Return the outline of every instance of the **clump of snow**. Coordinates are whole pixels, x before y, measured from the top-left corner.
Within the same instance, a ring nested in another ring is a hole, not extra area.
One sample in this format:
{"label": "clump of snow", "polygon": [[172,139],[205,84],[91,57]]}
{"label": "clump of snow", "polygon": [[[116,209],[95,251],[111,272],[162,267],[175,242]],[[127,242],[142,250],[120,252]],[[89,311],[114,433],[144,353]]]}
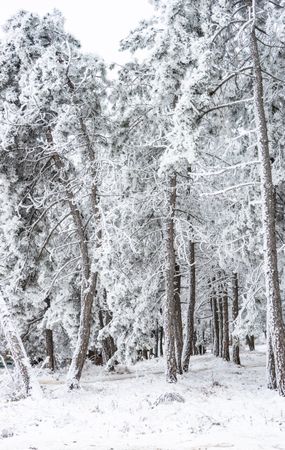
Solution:
{"label": "clump of snow", "polygon": [[157,400],[154,402],[154,406],[157,406],[161,404],[167,404],[173,402],[177,402],[184,403],[185,401],[185,400],[180,394],[171,392],[167,392],[159,396]]}

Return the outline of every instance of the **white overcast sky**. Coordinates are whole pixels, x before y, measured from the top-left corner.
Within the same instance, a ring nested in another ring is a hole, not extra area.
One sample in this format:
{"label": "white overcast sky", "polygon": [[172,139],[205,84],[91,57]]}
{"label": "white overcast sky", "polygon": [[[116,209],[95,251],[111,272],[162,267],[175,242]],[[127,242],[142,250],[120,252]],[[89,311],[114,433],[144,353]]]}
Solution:
{"label": "white overcast sky", "polygon": [[136,26],[139,20],[150,16],[153,10],[148,0],[4,0],[0,1],[0,25],[2,26],[8,18],[20,9],[36,12],[43,14],[50,11],[55,8],[61,10],[66,20],[66,30],[72,33],[81,43],[84,51],[91,52],[101,55],[109,62],[115,61],[120,62],[125,59],[118,51],[119,41],[128,34],[129,30]]}

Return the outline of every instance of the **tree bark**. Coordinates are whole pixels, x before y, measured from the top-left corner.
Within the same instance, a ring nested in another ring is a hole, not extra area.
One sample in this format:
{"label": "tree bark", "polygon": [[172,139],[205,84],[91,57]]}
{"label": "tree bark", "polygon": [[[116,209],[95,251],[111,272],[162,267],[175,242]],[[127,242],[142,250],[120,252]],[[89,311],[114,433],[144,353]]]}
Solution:
{"label": "tree bark", "polygon": [[174,295],[175,309],[175,339],[176,359],[177,369],[179,374],[182,374],[182,361],[183,339],[183,331],[181,311],[180,293],[181,287],[181,281],[180,268],[176,263],[175,270],[175,276],[174,285],[175,291]]}
{"label": "tree bark", "polygon": [[90,271],[90,262],[88,246],[88,241],[80,212],[75,202],[74,196],[68,185],[68,179],[64,172],[63,164],[59,156],[55,153],[54,159],[58,168],[61,172],[63,184],[65,185],[68,202],[75,227],[79,241],[80,252],[82,268],[81,295],[81,305],[79,329],[76,346],[67,378],[67,382],[69,389],[73,389],[79,386],[79,383],[87,354],[90,334],[91,313],[93,301],[95,296],[97,280],[97,273]]}
{"label": "tree bark", "polygon": [[195,246],[194,242],[190,242],[189,246],[190,278],[189,300],[188,304],[186,326],[186,333],[184,346],[183,353],[183,371],[188,373],[189,367],[190,357],[194,352],[194,317],[196,297],[196,277],[195,254]]}
{"label": "tree bark", "polygon": [[[108,336],[102,338],[101,342],[102,348],[102,356],[103,364],[106,365],[111,358],[112,358],[115,353],[117,349],[112,336],[108,334]],[[107,306],[107,293],[105,289],[104,288],[103,295],[103,306],[99,304],[98,305],[98,315],[100,327],[101,330],[106,326],[109,324],[112,319],[112,314],[108,311]],[[103,308],[105,308],[105,311],[103,311]]]}
{"label": "tree bark", "polygon": [[230,361],[229,346],[229,328],[228,307],[228,297],[226,289],[225,291],[222,298],[222,302],[223,320],[223,351],[222,355],[223,357],[226,361]]}
{"label": "tree bark", "polygon": [[220,348],[219,344],[220,340],[219,331],[219,318],[217,300],[215,296],[212,298],[213,312],[212,310],[213,316],[213,329],[214,333],[213,350],[215,356],[218,357],[219,355]]}
{"label": "tree bark", "polygon": [[158,358],[159,354],[159,331],[158,320],[156,320],[156,326],[154,334],[155,336],[155,342],[154,357],[157,358]]}
{"label": "tree bark", "polygon": [[172,173],[170,180],[169,208],[168,217],[166,220],[165,240],[166,246],[166,293],[164,309],[164,322],[165,344],[166,366],[166,382],[173,383],[177,382],[177,370],[175,354],[175,311],[174,294],[175,260],[174,237],[174,213],[176,201],[176,176]]}
{"label": "tree bark", "polygon": [[272,342],[270,334],[267,333],[268,344],[267,359],[266,363],[267,371],[267,387],[270,389],[277,389],[276,376],[275,363],[274,358],[274,354],[272,346]]}
{"label": "tree bark", "polygon": [[218,317],[219,335],[219,356],[222,357],[223,357],[223,307],[221,293],[220,294],[219,292],[217,301],[218,309]]}
{"label": "tree bark", "polygon": [[[233,298],[232,305],[232,313],[233,329],[233,333],[235,330],[235,326],[236,328],[235,321],[237,320],[239,307],[239,302],[238,281],[238,277],[237,273],[234,273],[232,279],[232,294]],[[240,365],[241,364],[240,359],[239,342],[239,338],[237,336],[233,335],[233,342],[232,346],[233,350],[233,362],[238,365]]]}
{"label": "tree bark", "polygon": [[255,340],[254,335],[246,335],[246,342],[249,347],[250,352],[255,350]]}
{"label": "tree bark", "polygon": [[51,329],[46,329],[45,331],[46,345],[46,349],[47,355],[49,359],[48,364],[48,368],[52,371],[56,370],[55,369],[55,363],[54,350],[53,337],[53,333]]}
{"label": "tree bark", "polygon": [[163,349],[163,339],[164,331],[162,326],[160,327],[159,328],[159,354],[162,358],[164,354]]}
{"label": "tree bark", "polygon": [[19,377],[22,387],[20,395],[21,397],[36,396],[41,396],[41,391],[39,385],[32,375],[32,371],[31,366],[22,342],[19,336],[13,323],[12,318],[1,290],[0,291],[0,323],[4,333],[7,342],[12,355],[13,360],[15,365],[17,374]]}
{"label": "tree bark", "polygon": [[265,113],[264,98],[263,79],[255,27],[255,0],[246,0],[251,15],[252,23],[250,34],[250,48],[253,67],[253,81],[255,116],[256,123],[261,172],[261,187],[262,207],[264,250],[264,263],[267,304],[267,317],[271,339],[271,344],[269,338],[267,351],[269,355],[270,351],[269,345],[272,345],[272,349],[274,357],[276,373],[276,384],[280,395],[285,396],[285,333],[282,315],[282,310],[278,270],[274,205],[274,193],[272,177],[267,122]]}
{"label": "tree bark", "polygon": [[[65,171],[64,165],[59,155],[55,151],[53,158],[60,175],[62,183],[65,188],[68,203],[78,237],[79,243],[82,271],[81,292],[81,304],[79,328],[76,346],[67,378],[67,384],[70,390],[79,386],[79,382],[87,354],[90,334],[91,316],[91,312],[96,290],[97,278],[97,273],[91,272],[91,268],[88,245],[88,240],[80,211],[75,201],[74,195],[69,186],[68,180],[68,176]],[[53,146],[53,139],[51,130],[48,130],[47,135],[48,142]]]}
{"label": "tree bark", "polygon": [[89,341],[90,333],[90,327],[91,313],[93,301],[95,294],[97,278],[97,273],[92,271],[90,278],[89,286],[86,289],[81,300],[81,307],[79,328],[76,347],[73,355],[71,365],[68,373],[67,380],[67,384],[70,390],[79,387],[79,383],[84,365],[86,359]]}

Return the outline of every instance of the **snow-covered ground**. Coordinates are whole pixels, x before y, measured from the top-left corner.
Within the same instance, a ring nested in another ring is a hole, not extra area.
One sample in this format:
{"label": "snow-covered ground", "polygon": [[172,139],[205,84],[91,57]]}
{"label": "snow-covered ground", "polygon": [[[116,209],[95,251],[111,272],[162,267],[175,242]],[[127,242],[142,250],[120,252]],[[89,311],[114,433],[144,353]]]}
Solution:
{"label": "snow-covered ground", "polygon": [[[167,385],[164,380],[163,369],[163,361],[152,360],[140,363],[133,367],[130,374],[105,375],[103,369],[91,366],[86,369],[81,391],[67,393],[62,382],[63,378],[57,380],[49,375],[41,374],[40,378],[44,391],[44,398],[37,401],[29,399],[16,402],[0,402],[0,450],[43,450],[142,449],[200,450],[221,448],[249,450],[262,449],[285,449],[285,399],[265,388],[265,354],[261,346],[256,352],[242,352],[243,367],[238,368],[231,363],[227,363],[208,354],[191,358],[191,372],[181,377],[176,385]],[[183,396],[184,402],[156,403],[160,395],[172,392]]]}

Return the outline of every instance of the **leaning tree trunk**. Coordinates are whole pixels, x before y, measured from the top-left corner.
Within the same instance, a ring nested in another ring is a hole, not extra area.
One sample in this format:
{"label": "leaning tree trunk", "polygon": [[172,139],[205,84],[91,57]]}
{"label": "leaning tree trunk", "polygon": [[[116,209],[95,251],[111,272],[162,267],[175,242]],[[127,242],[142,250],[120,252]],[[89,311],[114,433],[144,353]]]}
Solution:
{"label": "leaning tree trunk", "polygon": [[60,171],[63,185],[65,186],[68,203],[73,220],[79,242],[82,271],[81,292],[81,299],[80,320],[76,346],[67,378],[67,384],[70,390],[71,389],[78,387],[86,357],[88,348],[90,332],[91,316],[92,305],[96,290],[97,275],[98,274],[90,271],[90,262],[87,237],[81,214],[78,207],[77,207],[73,193],[69,188],[68,178],[64,171],[64,166],[59,156],[55,153],[54,158],[57,167]]}
{"label": "leaning tree trunk", "polygon": [[92,272],[90,278],[89,285],[86,290],[83,294],[83,298],[81,300],[81,304],[80,321],[78,334],[76,346],[72,359],[71,365],[68,373],[67,380],[67,384],[69,389],[79,388],[79,383],[86,358],[88,348],[90,333],[90,322],[92,306],[96,288],[97,274],[96,272]]}
{"label": "leaning tree trunk", "polygon": [[222,356],[226,361],[230,361],[229,346],[229,328],[228,307],[228,297],[226,289],[225,291],[222,298],[222,302],[223,320],[223,351]]}
{"label": "leaning tree trunk", "polygon": [[190,275],[190,279],[189,300],[187,312],[186,329],[186,333],[183,354],[183,371],[188,373],[189,367],[190,357],[194,352],[194,318],[196,295],[196,277],[195,254],[195,246],[194,242],[189,242]]}
{"label": "leaning tree trunk", "polygon": [[175,288],[174,284],[175,270],[175,260],[174,237],[174,213],[176,201],[176,176],[171,174],[170,183],[169,210],[168,217],[166,221],[165,239],[166,247],[166,293],[164,309],[164,322],[165,344],[166,368],[166,381],[172,383],[177,381],[177,370],[175,354],[175,305],[174,300]]}
{"label": "leaning tree trunk", "polygon": [[182,374],[182,361],[183,339],[183,331],[181,311],[181,299],[180,301],[181,282],[180,268],[176,263],[175,271],[175,283],[174,281],[175,291],[174,297],[175,305],[175,339],[176,359],[177,369],[179,374]]}
{"label": "leaning tree trunk", "polygon": [[[282,315],[282,310],[278,270],[274,205],[274,192],[272,178],[267,123],[265,112],[263,82],[261,65],[255,28],[255,0],[245,0],[250,7],[252,22],[250,34],[250,48],[253,67],[253,81],[254,97],[255,115],[261,171],[261,187],[262,207],[264,250],[264,260],[267,306],[267,317],[271,339],[272,349],[274,357],[276,373],[276,384],[280,395],[285,396],[285,333]],[[268,348],[268,353],[270,352],[270,348]]]}
{"label": "leaning tree trunk", "polygon": [[13,323],[11,315],[6,304],[3,294],[0,289],[0,323],[13,358],[17,374],[19,377],[22,387],[20,395],[21,397],[34,396],[41,397],[41,391],[39,385],[32,375],[32,369],[22,342]]}
{"label": "leaning tree trunk", "polygon": [[[54,152],[53,159],[58,170],[61,181],[65,189],[67,200],[79,243],[82,276],[81,285],[81,296],[80,319],[77,341],[71,364],[67,378],[67,385],[69,389],[73,389],[79,386],[79,382],[87,355],[90,333],[91,319],[91,315],[93,300],[95,296],[97,280],[97,273],[91,271],[91,264],[89,255],[88,242],[86,231],[79,208],[75,200],[74,194],[70,188],[68,176],[65,170],[64,164],[58,153]],[[53,146],[53,139],[51,130],[48,130],[47,135],[48,142]]]}
{"label": "leaning tree trunk", "polygon": [[232,310],[233,332],[233,346],[232,344],[233,352],[232,356],[233,358],[233,362],[238,365],[241,365],[240,361],[239,342],[239,338],[234,334],[236,326],[236,322],[238,315],[239,304],[238,299],[239,301],[238,295],[239,297],[238,286],[238,277],[237,273],[233,273],[232,284],[232,294],[233,298],[232,303]]}
{"label": "leaning tree trunk", "polygon": [[78,210],[72,202],[69,201],[72,214],[80,243],[80,247],[82,266],[81,306],[80,311],[80,320],[76,346],[67,378],[67,384],[70,390],[78,387],[86,357],[89,343],[91,320],[91,314],[93,302],[95,296],[97,280],[97,272],[90,272],[90,264],[87,244],[82,220]]}

